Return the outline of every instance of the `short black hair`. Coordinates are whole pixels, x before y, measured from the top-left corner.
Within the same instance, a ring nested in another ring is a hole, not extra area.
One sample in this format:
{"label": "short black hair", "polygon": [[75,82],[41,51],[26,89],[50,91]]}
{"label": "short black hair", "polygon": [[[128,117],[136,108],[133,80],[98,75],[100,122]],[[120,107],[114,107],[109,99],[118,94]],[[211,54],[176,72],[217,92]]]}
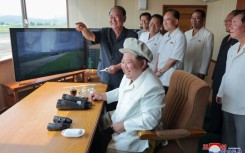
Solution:
{"label": "short black hair", "polygon": [[245,21],[245,10],[237,10],[234,14],[234,16],[241,15],[242,15],[242,16],[241,20],[244,25]]}
{"label": "short black hair", "polygon": [[149,21],[151,18],[151,14],[148,12],[143,12],[145,13],[141,13],[139,18],[140,20],[142,16],[146,16],[148,19]]}
{"label": "short black hair", "polygon": [[114,8],[113,6],[109,12],[109,16],[111,12],[113,9],[118,9],[124,17],[125,15],[126,17],[126,10],[121,6],[114,6]]}
{"label": "short black hair", "polygon": [[180,16],[180,14],[177,10],[173,9],[167,9],[165,13],[164,14],[168,13],[166,12],[171,12],[174,17],[174,18],[179,20]]}
{"label": "short black hair", "polygon": [[199,13],[200,13],[201,17],[204,18],[206,17],[206,15],[205,11],[200,9],[197,9],[193,11],[192,14],[196,12]]}
{"label": "short black hair", "polygon": [[228,14],[232,14],[235,15],[239,10],[233,10]]}
{"label": "short black hair", "polygon": [[149,62],[145,57],[138,55],[136,55],[136,59],[139,61],[141,61],[145,60]]}
{"label": "short black hair", "polygon": [[154,17],[158,19],[162,25],[163,21],[163,19],[162,15],[158,14],[154,14],[154,16],[153,14],[151,18],[155,18]]}

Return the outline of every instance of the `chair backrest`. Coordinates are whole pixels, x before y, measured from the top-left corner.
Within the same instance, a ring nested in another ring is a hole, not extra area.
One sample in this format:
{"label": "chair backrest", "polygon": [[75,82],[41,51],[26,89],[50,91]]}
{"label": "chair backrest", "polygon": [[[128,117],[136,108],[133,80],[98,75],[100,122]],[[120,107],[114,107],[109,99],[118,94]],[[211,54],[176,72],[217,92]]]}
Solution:
{"label": "chair backrest", "polygon": [[182,128],[193,129],[202,129],[207,106],[210,92],[210,88],[206,82],[193,75],[188,73],[181,70],[176,70],[171,76],[169,88],[165,98],[165,105],[163,113],[163,123],[164,129],[178,129]]}

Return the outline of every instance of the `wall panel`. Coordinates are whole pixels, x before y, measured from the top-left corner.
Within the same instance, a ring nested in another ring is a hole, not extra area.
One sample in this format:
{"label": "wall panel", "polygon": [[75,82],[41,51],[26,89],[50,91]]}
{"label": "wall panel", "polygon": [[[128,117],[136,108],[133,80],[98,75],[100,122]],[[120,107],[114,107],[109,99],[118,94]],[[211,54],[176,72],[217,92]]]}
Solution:
{"label": "wall panel", "polygon": [[69,24],[70,27],[75,27],[75,23],[80,21],[85,23],[89,28],[93,28],[108,27],[109,25],[108,21],[109,17],[109,11],[115,4],[115,0],[72,0],[68,0]]}
{"label": "wall panel", "polygon": [[[0,64],[0,84],[10,82],[14,82],[15,80],[14,71],[12,59],[8,59],[10,60],[1,61]],[[3,91],[2,86],[0,86],[0,111],[3,108],[4,104]]]}

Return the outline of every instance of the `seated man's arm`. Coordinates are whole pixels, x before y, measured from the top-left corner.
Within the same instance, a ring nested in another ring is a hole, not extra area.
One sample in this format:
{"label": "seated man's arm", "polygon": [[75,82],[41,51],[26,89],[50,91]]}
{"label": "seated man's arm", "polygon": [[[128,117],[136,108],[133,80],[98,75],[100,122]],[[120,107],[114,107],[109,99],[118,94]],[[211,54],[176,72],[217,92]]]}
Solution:
{"label": "seated man's arm", "polygon": [[100,101],[106,101],[107,99],[106,93],[93,93],[89,96],[91,96],[91,99],[97,101],[97,100]]}
{"label": "seated man's arm", "polygon": [[118,88],[117,88],[113,90],[108,92],[102,93],[93,93],[90,95],[91,99],[97,101],[97,100],[100,101],[107,101],[107,103],[112,103],[110,102],[118,101],[119,91],[118,93]]}
{"label": "seated man's arm", "polygon": [[122,122],[118,122],[113,124],[112,125],[111,127],[115,133],[119,134],[123,132],[124,131],[125,131],[124,123]]}
{"label": "seated man's arm", "polygon": [[106,92],[107,99],[107,103],[109,104],[113,102],[118,101],[119,97],[119,90],[117,87],[116,89]]}
{"label": "seated man's arm", "polygon": [[144,98],[140,100],[140,115],[139,115],[129,118],[125,121],[124,122],[124,127],[126,131],[131,132],[129,131],[147,130],[151,130],[157,127],[157,126],[160,122],[162,114],[162,109],[164,105],[164,92],[162,88],[163,87],[157,87],[150,89],[150,92],[143,97]]}

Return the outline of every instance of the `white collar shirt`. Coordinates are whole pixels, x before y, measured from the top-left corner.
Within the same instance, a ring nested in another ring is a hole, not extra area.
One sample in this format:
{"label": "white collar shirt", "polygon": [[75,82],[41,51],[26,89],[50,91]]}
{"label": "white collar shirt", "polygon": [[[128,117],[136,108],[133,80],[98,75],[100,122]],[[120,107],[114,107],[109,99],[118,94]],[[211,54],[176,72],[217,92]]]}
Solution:
{"label": "white collar shirt", "polygon": [[171,34],[169,37],[169,32],[165,33],[163,37],[162,42],[158,51],[159,55],[158,62],[158,71],[166,64],[169,58],[174,59],[176,60],[175,64],[163,74],[160,78],[161,81],[164,86],[169,86],[170,77],[175,70],[183,69],[183,62],[186,49],[186,38],[182,31],[178,28],[176,28]]}
{"label": "white collar shirt", "polygon": [[153,55],[153,58],[152,62],[149,63],[149,67],[153,70],[154,70],[158,54],[158,52],[161,42],[162,44],[162,39],[163,35],[159,32],[154,35],[154,36],[149,39],[150,32],[149,34],[149,32],[145,32],[141,34],[139,38],[139,40],[143,41],[148,47],[151,51]]}
{"label": "white collar shirt", "polygon": [[189,30],[190,31],[185,32],[185,34],[187,41],[187,47],[184,62],[184,70],[195,75],[199,73],[202,74],[207,74],[207,72],[211,58],[213,51],[214,41],[214,37],[212,33],[208,30],[206,28],[202,27],[194,36],[192,36],[193,32],[193,29]]}

